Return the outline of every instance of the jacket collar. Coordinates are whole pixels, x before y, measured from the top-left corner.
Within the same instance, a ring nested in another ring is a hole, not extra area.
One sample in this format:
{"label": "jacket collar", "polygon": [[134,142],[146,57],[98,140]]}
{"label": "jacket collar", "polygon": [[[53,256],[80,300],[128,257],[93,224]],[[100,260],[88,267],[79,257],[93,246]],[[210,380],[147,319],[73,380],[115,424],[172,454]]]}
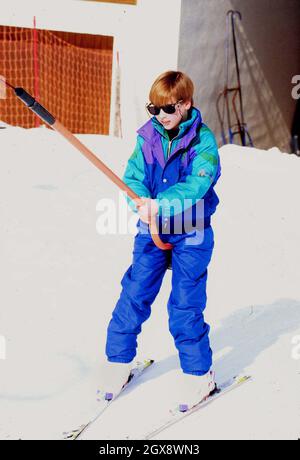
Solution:
{"label": "jacket collar", "polygon": [[[176,139],[181,139],[185,136],[185,140],[184,144],[188,145],[196,135],[196,134],[202,123],[202,119],[200,111],[193,106],[190,110],[190,117],[179,125],[179,132]],[[156,117],[152,117],[149,121],[140,128],[137,132],[139,134],[147,141],[153,142],[153,136],[157,133],[169,140],[168,136],[167,131],[163,126],[157,119]]]}

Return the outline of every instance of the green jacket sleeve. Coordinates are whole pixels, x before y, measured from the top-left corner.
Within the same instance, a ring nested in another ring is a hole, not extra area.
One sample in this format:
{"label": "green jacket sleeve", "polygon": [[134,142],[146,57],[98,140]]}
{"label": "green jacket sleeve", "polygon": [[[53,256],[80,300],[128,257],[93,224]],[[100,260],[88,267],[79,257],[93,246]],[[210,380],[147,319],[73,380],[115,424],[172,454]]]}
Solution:
{"label": "green jacket sleeve", "polygon": [[[142,137],[138,136],[136,145],[133,153],[128,161],[126,169],[122,179],[134,192],[140,196],[151,198],[151,194],[148,188],[145,184],[145,164],[144,157],[142,151],[142,146],[144,141]],[[130,199],[126,193],[124,194],[129,205],[133,212],[137,212],[137,208],[133,200]]]}
{"label": "green jacket sleeve", "polygon": [[185,182],[179,182],[163,192],[159,193],[156,198],[159,206],[159,214],[168,217],[178,214],[189,208],[203,198],[211,186],[217,174],[219,159],[218,148],[213,132],[205,126],[200,129],[200,142],[193,147],[197,153],[192,161],[192,173],[185,177]]}

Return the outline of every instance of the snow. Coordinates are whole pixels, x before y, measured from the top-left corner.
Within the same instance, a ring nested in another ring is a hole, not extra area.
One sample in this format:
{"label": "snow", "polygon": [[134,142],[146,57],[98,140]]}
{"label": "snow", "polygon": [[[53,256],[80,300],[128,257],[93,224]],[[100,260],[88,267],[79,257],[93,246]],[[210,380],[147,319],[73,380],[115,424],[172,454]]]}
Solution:
{"label": "snow", "polygon": [[[110,199],[119,206],[119,190],[58,134],[45,128],[27,130],[9,127],[0,131],[0,192],[1,308],[0,335],[5,346],[6,359],[0,359],[0,439],[59,439],[63,431],[77,427],[95,412],[94,393],[99,362],[103,359],[107,325],[121,289],[120,281],[131,260],[134,232],[101,235],[96,231],[100,199]],[[216,188],[221,202],[213,221],[216,242],[214,255],[209,269],[207,319],[212,328],[211,335],[217,380],[221,382],[235,374],[252,374],[253,381],[162,433],[156,439],[297,439],[300,434],[300,344],[299,231],[299,180],[300,160],[295,156],[282,153],[276,148],[267,151],[226,145],[220,149],[223,174]],[[161,291],[153,305],[153,312],[140,335],[137,359],[151,357],[157,362],[111,406],[106,415],[86,432],[84,439],[137,439],[159,421],[176,401],[176,382],[180,373],[177,353],[169,333],[166,306],[170,291],[172,272],[167,271]],[[100,157],[116,174],[121,175],[133,147],[128,141],[102,136],[83,135],[78,137]],[[128,224],[133,230],[137,217],[128,212]]]}

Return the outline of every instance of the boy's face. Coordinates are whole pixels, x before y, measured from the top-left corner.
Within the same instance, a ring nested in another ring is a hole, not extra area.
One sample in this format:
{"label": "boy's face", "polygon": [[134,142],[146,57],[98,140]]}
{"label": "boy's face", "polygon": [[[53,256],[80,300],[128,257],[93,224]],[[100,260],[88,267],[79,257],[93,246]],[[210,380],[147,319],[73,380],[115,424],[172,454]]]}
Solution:
{"label": "boy's face", "polygon": [[161,109],[159,115],[156,116],[157,120],[163,125],[165,129],[170,130],[175,128],[179,126],[180,123],[186,119],[187,115],[187,111],[190,109],[191,105],[191,101],[185,102],[178,102],[177,105],[175,100],[169,102],[169,104],[176,104],[176,110],[174,114],[168,114],[163,111],[163,109]]}

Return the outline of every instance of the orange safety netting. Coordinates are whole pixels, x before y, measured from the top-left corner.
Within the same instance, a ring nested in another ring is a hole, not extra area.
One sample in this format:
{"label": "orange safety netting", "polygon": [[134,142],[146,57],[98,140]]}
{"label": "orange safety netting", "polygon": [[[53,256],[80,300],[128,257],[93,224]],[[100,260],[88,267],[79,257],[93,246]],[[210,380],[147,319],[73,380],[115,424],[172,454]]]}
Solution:
{"label": "orange safety netting", "polygon": [[[90,133],[109,134],[112,73],[112,46],[100,49],[74,45],[61,38],[53,32],[45,30],[36,30],[37,42],[37,55],[35,59],[34,46],[34,29],[0,26],[0,74],[8,80],[13,86],[22,87],[36,98],[35,91],[38,87],[38,100],[47,110],[73,133]],[[8,90],[5,99],[0,99],[0,119],[8,124],[32,129],[36,124],[35,115],[18,100],[12,91]]]}

